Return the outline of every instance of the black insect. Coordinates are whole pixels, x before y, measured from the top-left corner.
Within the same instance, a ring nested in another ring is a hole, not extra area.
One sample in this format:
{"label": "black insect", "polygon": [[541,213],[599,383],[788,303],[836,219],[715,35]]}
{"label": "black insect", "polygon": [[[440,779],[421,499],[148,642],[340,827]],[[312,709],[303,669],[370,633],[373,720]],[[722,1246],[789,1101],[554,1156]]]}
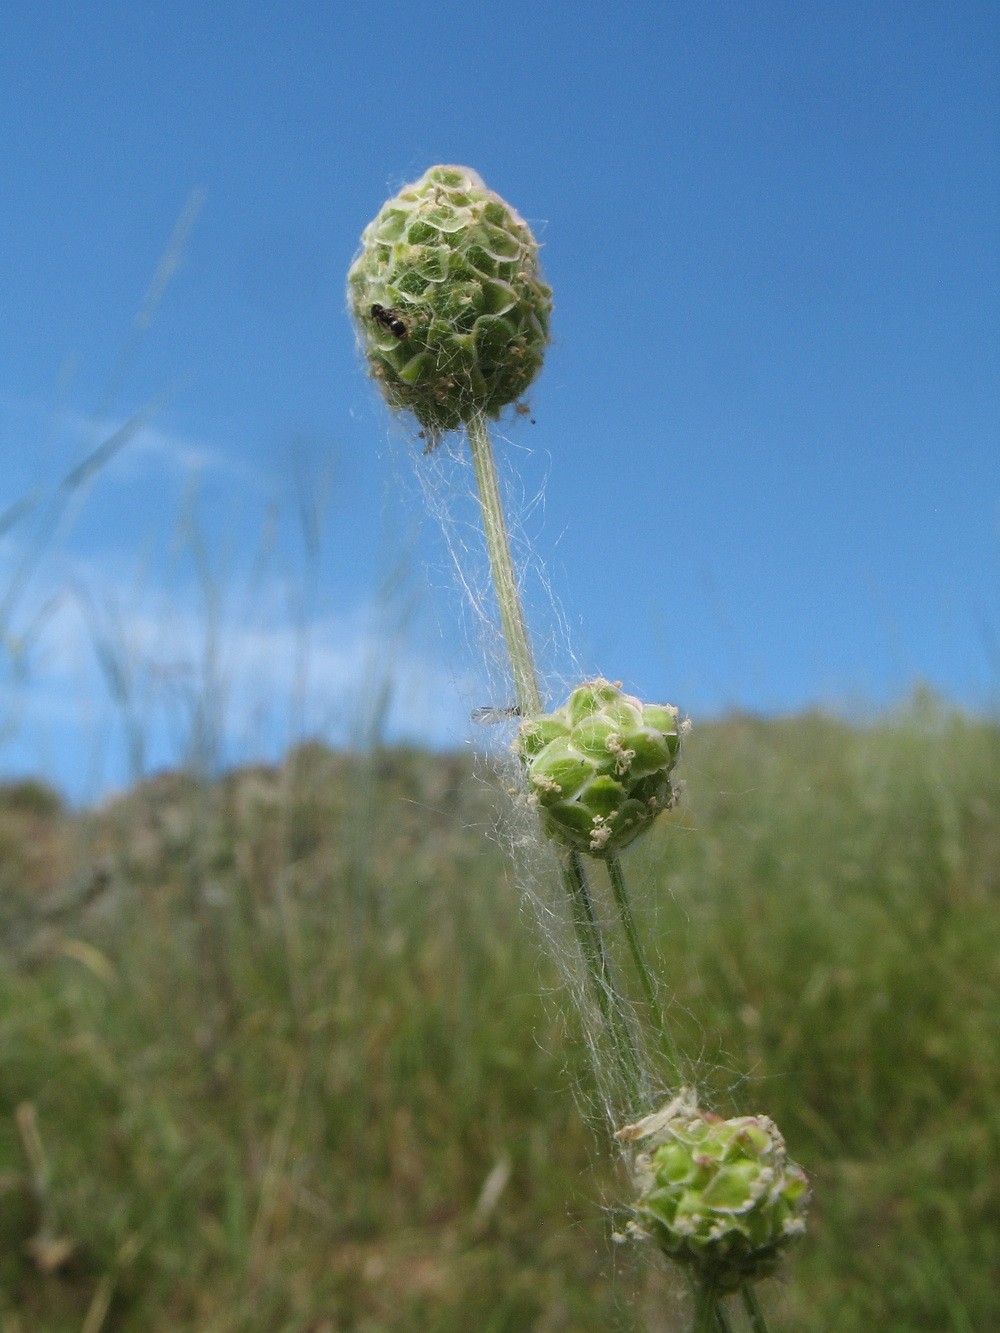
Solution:
{"label": "black insect", "polygon": [[371,318],[386,328],[398,339],[407,338],[409,330],[396,309],[383,307],[380,303],[373,303],[370,310]]}
{"label": "black insect", "polygon": [[514,705],[507,707],[483,707],[472,710],[471,719],[475,724],[493,725],[506,720],[516,718],[521,716],[520,706]]}

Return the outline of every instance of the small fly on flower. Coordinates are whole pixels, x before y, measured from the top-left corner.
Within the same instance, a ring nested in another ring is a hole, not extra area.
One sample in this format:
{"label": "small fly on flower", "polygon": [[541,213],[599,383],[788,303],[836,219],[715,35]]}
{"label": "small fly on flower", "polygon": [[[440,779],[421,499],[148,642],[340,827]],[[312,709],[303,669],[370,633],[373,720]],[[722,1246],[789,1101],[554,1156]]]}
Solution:
{"label": "small fly on flower", "polygon": [[387,308],[378,303],[373,303],[370,310],[371,318],[383,326],[399,339],[405,339],[408,335],[408,328],[395,308]]}
{"label": "small fly on flower", "polygon": [[520,706],[512,705],[507,707],[486,707],[476,708],[471,714],[472,723],[483,725],[492,725],[521,716]]}

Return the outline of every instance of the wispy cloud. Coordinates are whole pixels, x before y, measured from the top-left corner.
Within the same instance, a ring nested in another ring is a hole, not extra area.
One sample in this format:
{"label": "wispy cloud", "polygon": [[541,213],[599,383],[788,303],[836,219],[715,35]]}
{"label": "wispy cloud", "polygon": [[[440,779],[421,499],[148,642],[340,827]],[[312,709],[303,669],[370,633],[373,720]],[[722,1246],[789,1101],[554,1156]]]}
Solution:
{"label": "wispy cloud", "polygon": [[[486,687],[453,677],[440,639],[408,626],[406,587],[380,593],[365,592],[353,553],[348,568],[337,569],[327,541],[326,485],[304,467],[284,505],[275,502],[275,482],[211,442],[185,436],[143,416],[96,425],[85,413],[0,400],[0,443],[50,433],[49,477],[33,491],[39,502],[0,533],[0,771],[42,770],[79,798],[90,798],[147,770],[196,761],[216,768],[255,758],[277,758],[287,746],[310,736],[338,745],[363,745],[375,737],[434,746],[456,745],[468,736],[470,708],[493,702]],[[25,493],[8,477],[13,505]]]}
{"label": "wispy cloud", "polygon": [[[65,578],[42,590],[50,609],[23,650],[19,678],[9,671],[0,698],[11,731],[1,761],[8,771],[45,765],[50,775],[78,796],[91,796],[151,769],[195,761],[217,768],[251,759],[277,757],[288,745],[312,736],[336,745],[363,745],[374,736],[435,746],[458,744],[468,733],[468,702],[476,689],[470,681],[458,682],[431,650],[402,634],[391,609],[374,599],[341,613],[300,614],[282,579],[260,581],[252,598],[235,585],[213,602],[192,584],[170,590],[161,583],[140,587],[99,562],[79,562]],[[95,768],[94,748],[103,750]]]}
{"label": "wispy cloud", "polygon": [[82,459],[131,426],[126,446],[116,452],[105,472],[105,480],[113,484],[133,484],[136,480],[156,482],[166,476],[182,479],[194,472],[235,480],[261,491],[270,481],[260,471],[215,442],[178,432],[161,424],[158,418],[169,407],[170,393],[166,391],[156,399],[138,406],[130,416],[117,415],[98,419],[78,408],[52,406],[0,394],[0,450],[13,464],[0,479],[0,506],[5,507],[17,501],[28,485],[56,486]]}

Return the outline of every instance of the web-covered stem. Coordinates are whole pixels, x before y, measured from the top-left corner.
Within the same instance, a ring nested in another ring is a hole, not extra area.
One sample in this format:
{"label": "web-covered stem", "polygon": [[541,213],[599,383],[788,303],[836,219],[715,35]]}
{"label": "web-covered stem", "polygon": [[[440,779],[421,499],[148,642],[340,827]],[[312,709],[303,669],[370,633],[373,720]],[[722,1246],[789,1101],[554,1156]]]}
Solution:
{"label": "web-covered stem", "polygon": [[759,1302],[752,1283],[746,1281],[741,1288],[741,1297],[749,1320],[752,1333],[769,1333],[768,1325],[762,1308]]}
{"label": "web-covered stem", "polygon": [[510,658],[518,706],[523,717],[542,712],[543,704],[513,561],[490,437],[484,417],[476,416],[467,423],[468,434],[491,572],[498,603],[504,636]]}
{"label": "web-covered stem", "polygon": [[595,912],[582,860],[578,853],[570,852],[565,857],[563,877],[571,901],[574,926],[588,969],[598,1005],[618,1062],[618,1073],[631,1107],[640,1105],[644,1080],[641,1062],[621,995],[615,983],[600,927]]}
{"label": "web-covered stem", "polygon": [[632,911],[630,899],[620,858],[613,855],[607,859],[608,872],[623,928],[651,1017],[656,1027],[662,1051],[668,1063],[672,1080],[676,1088],[682,1084],[679,1055],[658,1000],[655,983],[651,974]]}
{"label": "web-covered stem", "polygon": [[[490,436],[483,416],[468,421],[468,434],[490,567],[521,715],[529,717],[542,712],[543,702],[515,570]],[[625,1002],[616,984],[596,915],[581,856],[573,852],[563,855],[563,881],[570,901],[573,923],[595,998],[616,1058],[619,1080],[633,1109],[638,1105],[644,1081],[641,1058],[629,1024]]]}

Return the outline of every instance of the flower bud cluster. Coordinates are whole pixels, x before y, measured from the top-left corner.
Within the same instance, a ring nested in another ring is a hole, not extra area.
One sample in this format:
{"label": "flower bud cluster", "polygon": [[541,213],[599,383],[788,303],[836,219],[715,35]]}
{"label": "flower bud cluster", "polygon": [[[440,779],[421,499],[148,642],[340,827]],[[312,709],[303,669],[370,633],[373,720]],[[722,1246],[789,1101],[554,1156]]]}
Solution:
{"label": "flower bud cluster", "polygon": [[575,689],[564,706],[552,712],[522,720],[513,748],[524,764],[531,797],[541,809],[545,833],[556,842],[594,856],[612,856],[635,840],[660,812],[676,803],[679,788],[670,779],[678,759],[683,728],[676,707],[643,703],[600,677]]}
{"label": "flower bud cluster", "polygon": [[659,1112],[617,1133],[624,1141],[644,1141],[644,1149],[636,1158],[635,1169],[638,1197],[634,1205],[639,1234],[651,1237],[669,1257],[690,1269],[723,1293],[772,1274],[786,1245],[804,1232],[809,1190],[804,1170],[788,1158],[783,1138],[772,1121],[764,1115],[723,1119],[699,1108],[691,1093],[685,1092]]}
{"label": "flower bud cluster", "polygon": [[494,417],[523,394],[540,369],[549,335],[551,291],[541,277],[537,244],[528,226],[500,196],[487,189],[476,172],[461,166],[436,166],[387,202],[362,234],[362,248],[348,273],[348,300],[370,368],[390,406],[411,410],[432,435],[457,427],[479,414]]}

